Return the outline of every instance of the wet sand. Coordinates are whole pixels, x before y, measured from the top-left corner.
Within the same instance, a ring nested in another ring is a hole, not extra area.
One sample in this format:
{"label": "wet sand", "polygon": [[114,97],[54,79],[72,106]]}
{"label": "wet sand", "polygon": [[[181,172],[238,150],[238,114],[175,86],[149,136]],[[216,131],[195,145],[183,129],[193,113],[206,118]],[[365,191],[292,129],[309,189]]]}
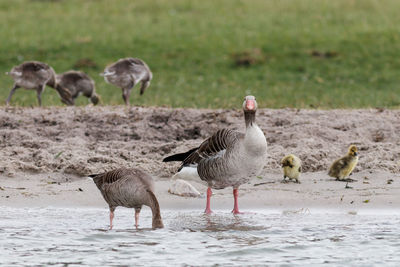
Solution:
{"label": "wet sand", "polygon": [[[307,173],[303,175],[301,184],[291,183],[281,183],[281,174],[266,174],[266,178],[260,179],[256,178],[239,188],[239,202],[241,210],[266,209],[288,210],[309,209],[322,209],[350,211],[364,209],[400,209],[400,177],[394,174],[383,172],[372,173],[368,172],[360,172],[352,176],[357,182],[347,184],[353,188],[345,188],[346,183],[335,181],[323,172]],[[77,178],[71,179],[70,175],[50,174],[38,174],[34,175],[24,175],[12,178],[1,176],[0,206],[21,207],[107,207],[105,202],[92,180]],[[206,187],[202,184],[190,181],[203,195],[197,198],[183,197],[167,193],[172,180],[165,178],[156,178],[156,191],[162,209],[196,209],[203,210],[205,206],[205,197]],[[231,210],[233,206],[232,188],[213,191],[212,204],[213,209]],[[390,184],[386,183],[390,179],[395,180]]]}
{"label": "wet sand", "polygon": [[[162,158],[170,154],[181,152],[198,145],[207,137],[221,127],[244,129],[242,112],[238,110],[207,110],[129,107],[88,107],[19,108],[0,108],[0,206],[25,206],[104,207],[105,203],[93,182],[84,177],[88,174],[111,170],[120,167],[140,167],[155,176],[158,195],[162,208],[175,209],[203,209],[205,204],[204,193],[206,188],[201,184],[191,182],[204,196],[200,198],[185,198],[169,194],[170,178],[178,167],[178,163],[162,163]],[[400,134],[400,110],[304,110],[286,109],[280,110],[260,109],[258,113],[257,122],[266,135],[268,143],[268,160],[261,175],[240,188],[240,205],[242,210],[264,208],[275,209],[326,208],[349,210],[366,208],[395,209],[400,208]],[[349,144],[356,144],[360,151],[360,159],[352,177],[358,181],[349,185],[354,188],[345,189],[345,183],[334,181],[325,172],[334,159],[345,153]],[[299,156],[303,162],[302,184],[281,183],[282,176],[279,165],[280,159],[289,152]],[[231,188],[215,190],[212,202],[213,209],[231,209],[233,204]]]}

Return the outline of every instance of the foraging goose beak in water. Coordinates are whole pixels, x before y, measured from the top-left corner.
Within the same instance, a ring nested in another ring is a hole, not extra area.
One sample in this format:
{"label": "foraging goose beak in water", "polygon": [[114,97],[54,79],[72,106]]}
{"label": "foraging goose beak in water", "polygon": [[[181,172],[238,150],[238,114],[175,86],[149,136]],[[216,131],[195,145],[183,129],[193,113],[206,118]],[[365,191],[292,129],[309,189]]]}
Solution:
{"label": "foraging goose beak in water", "polygon": [[208,183],[207,196],[207,200],[205,213],[210,215],[211,211],[210,203],[212,194],[212,189],[222,189],[229,186],[233,187],[234,206],[232,211],[235,215],[240,213],[238,205],[238,189],[240,185],[246,183],[252,178],[257,176],[262,170],[266,162],[267,150],[267,142],[263,133],[255,122],[255,116],[257,108],[257,103],[254,96],[246,96],[243,103],[243,107],[246,129],[245,133],[229,129],[221,129],[202,143],[199,147],[192,149],[187,152],[172,155],[164,159],[163,162],[176,161],[182,161],[179,171],[184,167],[196,167],[200,179]]}

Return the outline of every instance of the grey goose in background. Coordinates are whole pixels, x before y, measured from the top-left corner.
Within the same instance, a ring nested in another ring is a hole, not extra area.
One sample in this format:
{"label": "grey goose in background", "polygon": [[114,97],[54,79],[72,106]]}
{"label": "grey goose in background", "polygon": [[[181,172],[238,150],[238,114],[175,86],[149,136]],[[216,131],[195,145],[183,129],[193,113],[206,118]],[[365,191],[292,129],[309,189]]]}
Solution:
{"label": "grey goose in background", "polygon": [[117,206],[121,206],[135,209],[135,226],[138,228],[139,214],[143,205],[149,206],[152,211],[152,228],[164,228],[160,212],[160,207],[154,192],[154,183],[152,177],[138,169],[128,169],[122,168],[100,174],[90,175],[96,185],[107,203],[108,203],[110,211],[110,231],[113,226],[112,222],[114,217],[114,212]]}
{"label": "grey goose in background", "polygon": [[130,94],[132,89],[137,83],[141,82],[140,93],[141,96],[149,85],[152,78],[152,73],[150,69],[146,63],[140,59],[136,58],[125,58],[119,60],[111,65],[105,68],[104,72],[99,75],[104,76],[105,81],[116,86],[121,88],[123,92],[122,96],[124,100],[126,105],[130,104],[129,103]]}
{"label": "grey goose in background", "polygon": [[95,91],[95,84],[94,80],[89,77],[88,75],[83,72],[79,71],[68,71],[61,74],[56,75],[56,80],[59,85],[69,90],[72,96],[73,104],[77,97],[81,94],[90,99],[91,102],[96,106],[99,102],[99,97]]}
{"label": "grey goose in background", "polygon": [[266,162],[267,150],[267,141],[262,131],[255,122],[257,104],[254,96],[246,96],[243,105],[246,129],[245,133],[229,129],[223,129],[218,131],[212,136],[207,139],[198,147],[187,152],[173,155],[168,157],[163,160],[164,162],[175,161],[182,161],[179,171],[187,167],[195,167],[201,180],[206,181],[208,185],[207,196],[207,201],[205,213],[211,213],[210,204],[210,200],[212,193],[212,189],[222,189],[229,186],[233,186],[234,203],[233,214],[240,214],[238,206],[238,187],[243,184],[249,181],[252,177],[256,177],[262,170]]}
{"label": "grey goose in background", "polygon": [[68,105],[72,105],[73,103],[71,95],[69,91],[56,83],[56,75],[54,70],[48,65],[44,63],[36,61],[28,61],[12,68],[11,71],[6,73],[12,77],[15,82],[12,88],[6,101],[7,106],[11,100],[12,96],[18,88],[23,88],[31,90],[36,90],[39,107],[42,104],[41,97],[46,85],[47,85],[57,90],[62,102]]}

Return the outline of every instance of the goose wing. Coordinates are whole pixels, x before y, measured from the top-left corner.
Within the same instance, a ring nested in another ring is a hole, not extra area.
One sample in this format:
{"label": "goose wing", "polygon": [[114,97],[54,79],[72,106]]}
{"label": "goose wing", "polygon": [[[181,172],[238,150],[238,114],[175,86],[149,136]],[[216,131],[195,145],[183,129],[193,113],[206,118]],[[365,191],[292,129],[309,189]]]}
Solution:
{"label": "goose wing", "polygon": [[33,61],[34,62],[26,62],[15,68],[15,70],[21,72],[22,75],[24,79],[34,80],[38,80],[40,82],[51,78],[53,74],[53,73],[50,67],[46,64],[41,62],[37,62]]}
{"label": "goose wing", "polygon": [[136,82],[140,81],[144,79],[149,79],[148,68],[142,60],[135,58],[129,58],[128,60],[130,63],[130,70],[131,74]]}
{"label": "goose wing", "polygon": [[238,141],[244,137],[244,134],[233,130],[227,129],[223,129],[218,131],[213,135],[207,139],[195,150],[186,158],[182,161],[182,167],[188,165],[195,164],[199,163],[202,159],[217,157],[222,157],[225,153],[228,150],[235,145]]}
{"label": "goose wing", "polygon": [[121,59],[115,63],[105,69],[104,73],[102,73],[102,76],[110,76],[117,75],[115,76],[128,75],[134,75],[134,80],[139,80],[144,77],[147,70],[145,63],[141,60],[136,58],[124,58],[126,59]]}
{"label": "goose wing", "polygon": [[124,169],[115,169],[117,170],[110,171],[105,173],[89,175],[89,177],[91,177],[98,187],[100,187],[104,184],[110,184],[114,183],[119,180],[123,178],[127,174],[128,170]]}
{"label": "goose wing", "polygon": [[109,72],[116,72],[118,75],[118,73],[131,72],[138,68],[140,69],[143,68],[143,70],[145,66],[142,60],[134,58],[125,58],[127,59],[122,59],[118,61],[114,64],[107,68]]}
{"label": "goose wing", "polygon": [[133,65],[139,65],[144,66],[144,62],[142,60],[135,58],[128,58],[127,61],[131,63]]}
{"label": "goose wing", "polygon": [[40,62],[26,62],[22,64],[22,72],[31,72],[46,71],[50,69],[50,68],[47,64]]}
{"label": "goose wing", "polygon": [[96,184],[96,185],[100,187],[105,184],[112,184],[116,183],[121,180],[127,178],[131,181],[134,181],[135,183],[144,185],[148,189],[153,190],[153,181],[150,175],[139,169],[133,168],[119,168],[121,169],[116,169],[105,173],[89,175],[93,180]]}
{"label": "goose wing", "polygon": [[344,169],[348,164],[348,162],[344,159],[346,158],[341,158],[337,160],[332,164],[328,173],[330,176],[338,178],[336,177],[339,175],[340,171]]}

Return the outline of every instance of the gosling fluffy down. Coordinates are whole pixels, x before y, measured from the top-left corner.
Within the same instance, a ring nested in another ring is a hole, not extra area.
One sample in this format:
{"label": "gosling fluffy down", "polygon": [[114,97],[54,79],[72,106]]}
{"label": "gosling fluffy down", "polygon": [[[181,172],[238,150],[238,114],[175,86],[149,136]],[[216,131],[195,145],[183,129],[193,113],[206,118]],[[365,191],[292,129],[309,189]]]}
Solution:
{"label": "gosling fluffy down", "polygon": [[290,181],[291,180],[293,179],[294,180],[298,183],[300,183],[299,179],[301,171],[301,160],[296,156],[292,154],[285,156],[281,161],[281,163],[283,170],[284,175],[283,182],[286,182],[286,177],[288,177]]}
{"label": "gosling fluffy down", "polygon": [[358,157],[357,148],[355,145],[351,145],[348,150],[348,153],[343,157],[334,161],[329,170],[328,175],[335,178],[339,181],[347,181],[350,179],[346,179],[344,178],[348,177],[355,167],[358,162]]}

